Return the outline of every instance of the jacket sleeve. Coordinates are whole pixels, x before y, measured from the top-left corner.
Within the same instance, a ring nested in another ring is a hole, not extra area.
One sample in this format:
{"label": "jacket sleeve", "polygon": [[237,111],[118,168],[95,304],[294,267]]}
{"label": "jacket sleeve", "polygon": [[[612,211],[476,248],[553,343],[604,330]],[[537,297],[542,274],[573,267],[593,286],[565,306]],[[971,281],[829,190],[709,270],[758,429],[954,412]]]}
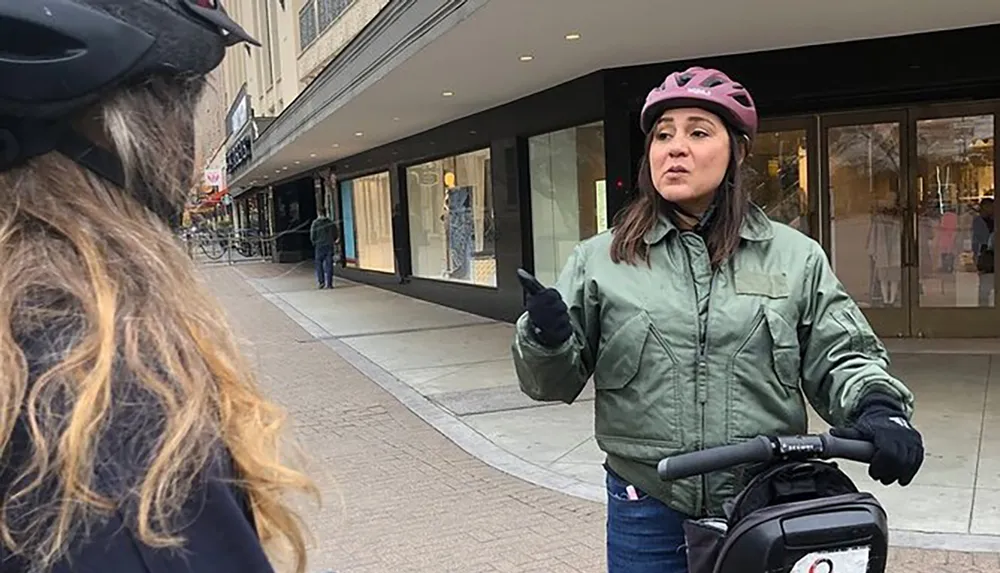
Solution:
{"label": "jacket sleeve", "polygon": [[873,392],[880,392],[898,399],[908,417],[912,415],[914,398],[910,390],[888,372],[889,358],[887,351],[854,301],[835,275],[824,252],[817,246],[807,260],[805,307],[799,325],[799,338],[802,355],[801,370],[803,390],[816,411],[831,425],[840,426],[850,423],[856,415],[857,407],[865,396]]}
{"label": "jacket sleeve", "polygon": [[532,399],[540,401],[560,401],[570,404],[578,397],[593,372],[600,332],[598,303],[595,289],[587,283],[585,271],[585,255],[582,247],[578,245],[569,258],[555,287],[560,293],[568,308],[574,335],[558,348],[549,348],[542,345],[536,340],[527,313],[522,314],[517,321],[512,350],[515,367],[521,390]]}

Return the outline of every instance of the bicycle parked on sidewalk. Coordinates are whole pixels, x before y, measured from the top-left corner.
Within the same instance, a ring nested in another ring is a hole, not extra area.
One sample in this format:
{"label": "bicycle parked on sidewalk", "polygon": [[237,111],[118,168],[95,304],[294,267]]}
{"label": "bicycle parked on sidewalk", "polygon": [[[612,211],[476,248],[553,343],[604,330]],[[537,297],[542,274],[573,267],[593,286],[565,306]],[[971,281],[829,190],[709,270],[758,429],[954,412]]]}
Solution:
{"label": "bicycle parked on sidewalk", "polygon": [[837,458],[869,463],[875,450],[871,443],[820,434],[782,437],[759,437],[743,443],[716,447],[662,459],[657,468],[660,479],[668,481],[698,476],[747,464],[761,471],[725,507],[726,517],[689,520],[684,524],[689,573],[884,573],[888,548],[887,514],[873,494],[859,491],[854,483],[835,463],[823,461]]}
{"label": "bicycle parked on sidewalk", "polygon": [[235,232],[228,232],[216,230],[205,230],[187,234],[185,238],[189,245],[189,253],[193,253],[194,247],[198,248],[204,256],[210,260],[219,260],[232,251],[245,258],[251,258],[264,255],[266,249],[264,244],[266,240],[260,231],[253,229],[243,229]]}

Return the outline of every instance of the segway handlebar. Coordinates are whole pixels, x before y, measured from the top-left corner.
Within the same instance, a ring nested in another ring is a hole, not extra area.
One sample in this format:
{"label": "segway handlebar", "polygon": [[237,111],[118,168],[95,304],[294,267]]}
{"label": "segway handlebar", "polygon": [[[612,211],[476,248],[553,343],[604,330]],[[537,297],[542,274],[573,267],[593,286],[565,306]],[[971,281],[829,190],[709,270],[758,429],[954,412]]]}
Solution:
{"label": "segway handlebar", "polygon": [[870,462],[875,449],[870,442],[845,439],[825,434],[778,437],[760,436],[752,440],[738,444],[721,446],[665,458],[659,462],[657,470],[660,478],[665,481],[680,479],[714,472],[744,464],[765,463],[782,460],[843,459],[866,463]]}

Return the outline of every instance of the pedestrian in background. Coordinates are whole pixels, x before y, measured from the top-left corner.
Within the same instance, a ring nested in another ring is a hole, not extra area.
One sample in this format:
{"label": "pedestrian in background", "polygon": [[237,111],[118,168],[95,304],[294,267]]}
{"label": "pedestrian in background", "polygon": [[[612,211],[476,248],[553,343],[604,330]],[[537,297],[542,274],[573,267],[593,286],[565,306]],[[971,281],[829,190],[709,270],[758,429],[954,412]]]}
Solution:
{"label": "pedestrian in background", "polygon": [[325,207],[320,206],[317,211],[317,218],[312,222],[310,230],[310,239],[314,249],[314,257],[318,289],[333,288],[333,258],[336,235],[334,222],[328,217]]}

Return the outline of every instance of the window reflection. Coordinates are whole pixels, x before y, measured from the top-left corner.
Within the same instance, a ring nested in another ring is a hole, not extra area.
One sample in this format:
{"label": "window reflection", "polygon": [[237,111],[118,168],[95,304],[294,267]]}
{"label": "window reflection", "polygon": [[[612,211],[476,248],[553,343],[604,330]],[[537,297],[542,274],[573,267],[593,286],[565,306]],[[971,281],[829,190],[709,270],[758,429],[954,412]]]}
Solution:
{"label": "window reflection", "polygon": [[341,182],[342,206],[342,220],[345,231],[344,243],[346,264],[359,268],[390,273],[395,271],[391,214],[391,202],[389,172],[383,172]]}
{"label": "window reflection", "polygon": [[529,139],[532,227],[535,276],[544,284],[553,284],[574,247],[582,240],[608,229],[606,197],[603,121],[590,124],[536,136]]}
{"label": "window reflection", "polygon": [[917,171],[916,206],[918,211],[919,295],[920,305],[924,307],[993,307],[993,274],[977,268],[977,257],[988,244],[993,229],[992,206],[984,213],[980,213],[980,203],[994,194],[994,119],[992,115],[974,116],[917,121]]}
{"label": "window reflection", "polygon": [[495,233],[489,149],[484,149],[407,168],[407,186],[413,276],[469,283],[484,286],[496,287]]}
{"label": "window reflection", "polygon": [[831,209],[831,236],[832,258],[838,277],[861,307],[900,307],[902,303],[902,279],[901,254],[903,226],[900,191],[900,130],[897,122],[829,128],[827,133],[829,154],[829,186]]}
{"label": "window reflection", "polygon": [[760,134],[754,144],[754,150],[748,160],[748,166],[751,172],[751,198],[772,220],[787,224],[809,235],[808,206],[808,173],[807,132],[803,129]]}

